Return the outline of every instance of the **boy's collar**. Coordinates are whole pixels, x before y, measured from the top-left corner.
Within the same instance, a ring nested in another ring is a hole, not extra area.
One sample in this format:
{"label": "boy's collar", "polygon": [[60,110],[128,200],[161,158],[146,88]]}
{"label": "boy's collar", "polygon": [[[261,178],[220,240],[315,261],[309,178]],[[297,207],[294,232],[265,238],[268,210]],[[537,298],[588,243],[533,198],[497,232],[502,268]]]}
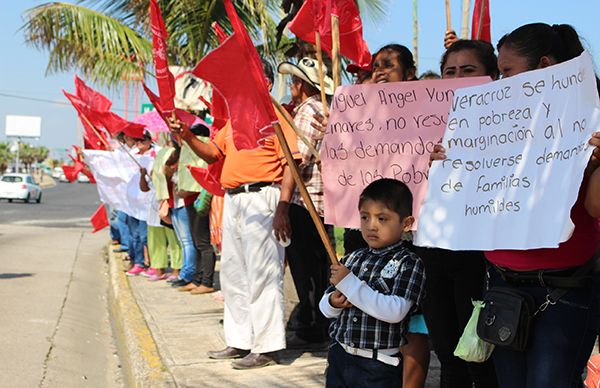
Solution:
{"label": "boy's collar", "polygon": [[372,253],[377,254],[381,254],[386,253],[392,250],[396,249],[404,244],[405,242],[404,240],[400,240],[400,241],[382,248],[377,248],[377,249],[368,247],[370,248],[369,249]]}

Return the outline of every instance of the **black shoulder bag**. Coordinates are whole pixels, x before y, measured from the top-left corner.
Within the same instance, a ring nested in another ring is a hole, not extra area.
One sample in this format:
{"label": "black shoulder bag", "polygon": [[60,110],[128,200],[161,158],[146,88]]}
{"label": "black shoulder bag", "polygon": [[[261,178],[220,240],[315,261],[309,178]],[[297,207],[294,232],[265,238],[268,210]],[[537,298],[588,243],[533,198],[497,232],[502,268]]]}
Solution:
{"label": "black shoulder bag", "polygon": [[[535,316],[546,309],[549,305],[553,305],[568,292],[568,289],[558,288],[547,294],[544,302],[536,310],[534,298],[529,294],[514,288],[504,287],[493,287],[486,292],[483,299],[484,305],[480,312],[477,325],[477,334],[481,340],[517,351],[524,351],[527,347]],[[597,254],[594,257],[572,274],[571,278],[581,277],[592,271],[597,259]]]}

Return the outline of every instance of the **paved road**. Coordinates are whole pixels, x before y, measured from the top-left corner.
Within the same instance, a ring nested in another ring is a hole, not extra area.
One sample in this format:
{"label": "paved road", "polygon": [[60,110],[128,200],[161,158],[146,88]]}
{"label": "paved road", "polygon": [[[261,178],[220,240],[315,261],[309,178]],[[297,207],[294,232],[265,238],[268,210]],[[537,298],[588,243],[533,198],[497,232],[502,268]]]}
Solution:
{"label": "paved road", "polygon": [[60,184],[54,188],[45,190],[42,204],[0,203],[0,329],[0,387],[123,387],[118,360],[113,340],[107,310],[106,295],[107,285],[105,255],[103,249],[109,237],[106,230],[92,235],[87,220],[97,205],[97,196],[94,185],[74,184]]}
{"label": "paved road", "polygon": [[96,186],[92,184],[76,183],[58,183],[55,187],[44,189],[41,203],[24,203],[16,200],[11,203],[5,200],[0,200],[0,224],[25,225],[68,228],[77,227],[89,227],[89,218],[97,207],[99,202]]}

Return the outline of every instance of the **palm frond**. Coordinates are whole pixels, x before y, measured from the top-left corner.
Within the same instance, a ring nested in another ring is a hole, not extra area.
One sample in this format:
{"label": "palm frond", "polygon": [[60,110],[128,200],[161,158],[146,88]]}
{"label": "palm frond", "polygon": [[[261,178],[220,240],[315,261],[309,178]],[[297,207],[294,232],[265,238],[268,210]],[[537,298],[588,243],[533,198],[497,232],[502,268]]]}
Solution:
{"label": "palm frond", "polygon": [[77,5],[61,3],[49,3],[31,9],[25,12],[26,23],[22,28],[25,34],[26,42],[40,49],[49,50],[50,58],[47,69],[48,73],[60,71],[78,70],[95,82],[107,86],[115,86],[125,79],[144,77],[143,68],[152,63],[152,50],[150,41],[142,36],[119,20],[93,10]]}

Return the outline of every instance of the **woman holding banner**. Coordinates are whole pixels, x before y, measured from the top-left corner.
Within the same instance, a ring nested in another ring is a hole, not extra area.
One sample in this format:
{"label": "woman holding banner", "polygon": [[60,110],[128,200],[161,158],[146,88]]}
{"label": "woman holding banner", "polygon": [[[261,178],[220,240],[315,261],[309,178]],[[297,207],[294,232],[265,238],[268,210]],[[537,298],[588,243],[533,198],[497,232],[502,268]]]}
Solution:
{"label": "woman holding banner", "polygon": [[[472,300],[482,300],[486,267],[483,252],[477,251],[454,251],[436,248],[426,248],[416,247],[417,253],[423,260],[427,276],[425,289],[426,295],[422,307],[434,349],[441,365],[440,387],[494,387],[498,385],[491,360],[481,363],[467,362],[455,356],[454,351],[473,310]],[[458,40],[449,47],[442,57],[440,70],[443,79],[483,76],[489,76],[494,80],[498,79],[497,59],[492,45],[486,41],[468,40]]]}
{"label": "woman holding banner", "polygon": [[[581,375],[593,347],[598,327],[598,276],[592,273],[600,240],[597,206],[600,194],[598,190],[600,145],[600,133],[596,132],[589,143],[596,147],[585,172],[577,200],[571,211],[571,219],[576,226],[570,239],[555,248],[523,250],[499,250],[486,252],[486,257],[492,266],[488,273],[491,286],[502,287],[530,295],[534,301],[534,309],[539,310],[534,319],[527,346],[523,352],[499,346],[494,350],[493,358],[500,387],[525,387],[532,388],[581,386]],[[580,55],[584,50],[576,31],[569,25],[547,25],[540,22],[523,26],[504,36],[498,43],[499,56],[498,60],[499,70],[505,78],[528,71],[546,67],[572,59]],[[442,159],[446,156],[443,147],[437,146],[431,159]]]}

